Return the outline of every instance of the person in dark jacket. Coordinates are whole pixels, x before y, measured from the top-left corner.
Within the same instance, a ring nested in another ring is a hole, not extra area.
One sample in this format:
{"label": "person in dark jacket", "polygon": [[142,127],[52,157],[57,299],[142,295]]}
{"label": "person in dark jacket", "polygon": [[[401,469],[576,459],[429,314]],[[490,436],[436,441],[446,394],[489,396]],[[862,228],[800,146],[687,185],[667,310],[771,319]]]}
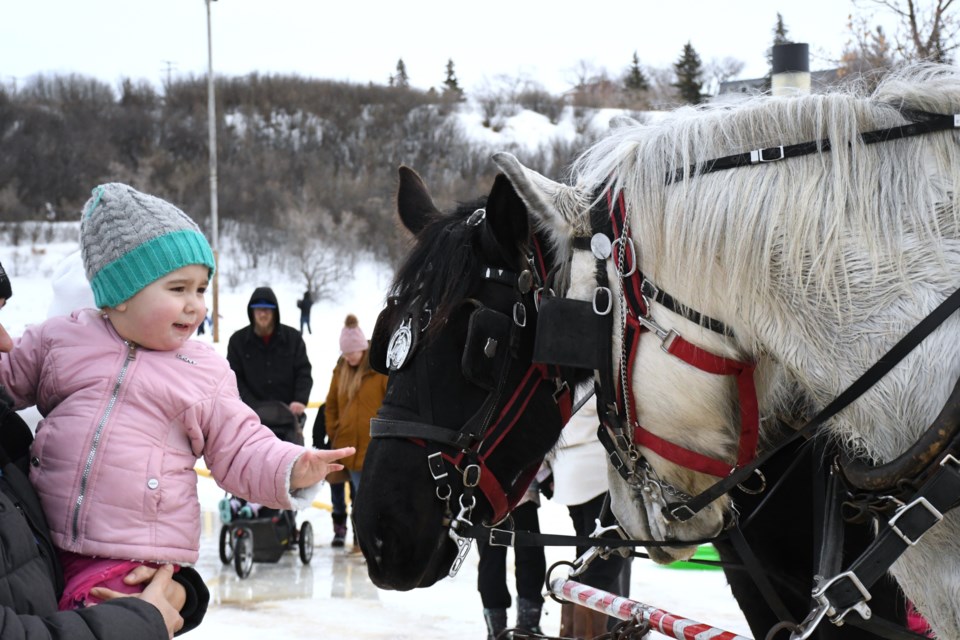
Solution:
{"label": "person in dark jacket", "polygon": [[[28,479],[29,448],[33,439],[30,429],[9,405],[6,392],[0,386],[0,548],[3,552],[0,556],[0,640],[41,639],[121,640],[130,638],[163,640],[197,627],[203,619],[210,596],[199,574],[192,568],[184,567],[174,576],[170,567],[158,570],[140,567],[126,578],[127,583],[150,582],[143,592],[132,597],[102,589],[96,595],[105,601],[98,605],[69,611],[57,611],[64,580],[40,502]],[[12,295],[10,283],[0,264],[0,309]],[[9,352],[13,346],[11,338],[0,323],[0,353]]]}
{"label": "person in dark jacket", "polygon": [[302,299],[297,301],[297,305],[301,312],[300,317],[300,332],[302,336],[305,326],[307,330],[312,336],[312,329],[310,325],[310,316],[313,303],[312,297],[310,292],[308,289],[304,294]]}
{"label": "person in dark jacket", "polygon": [[313,384],[312,369],[303,338],[297,330],[280,322],[280,314],[276,296],[271,287],[259,287],[253,292],[248,305],[249,326],[235,332],[228,342],[227,359],[236,376],[240,395],[244,402],[254,408],[260,403],[268,401],[279,401],[287,404],[295,415],[302,420]]}

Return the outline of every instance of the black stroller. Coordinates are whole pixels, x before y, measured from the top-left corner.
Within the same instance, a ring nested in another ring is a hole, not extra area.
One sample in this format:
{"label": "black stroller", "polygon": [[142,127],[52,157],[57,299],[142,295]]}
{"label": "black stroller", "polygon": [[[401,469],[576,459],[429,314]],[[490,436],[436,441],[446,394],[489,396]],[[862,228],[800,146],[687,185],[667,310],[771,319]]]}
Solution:
{"label": "black stroller", "polygon": [[[286,551],[298,548],[301,561],[309,565],[313,554],[313,534],[311,522],[305,520],[297,530],[295,511],[273,509],[250,503],[227,493],[219,505],[222,526],[219,539],[219,552],[221,561],[226,565],[233,563],[238,576],[243,579],[249,576],[254,562],[277,562]],[[302,445],[304,441],[301,420],[291,412],[288,406],[278,400],[259,404],[255,409],[262,423],[267,426],[282,440]]]}

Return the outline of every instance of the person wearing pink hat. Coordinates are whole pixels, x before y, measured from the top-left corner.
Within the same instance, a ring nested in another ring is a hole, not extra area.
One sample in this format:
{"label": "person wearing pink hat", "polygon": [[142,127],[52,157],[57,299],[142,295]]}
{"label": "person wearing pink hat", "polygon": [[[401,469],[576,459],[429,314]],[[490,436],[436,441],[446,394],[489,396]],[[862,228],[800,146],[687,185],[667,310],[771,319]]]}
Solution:
{"label": "person wearing pink hat", "polygon": [[[334,369],[324,411],[326,431],[330,446],[335,449],[350,445],[356,449],[355,454],[339,460],[348,471],[352,497],[360,490],[360,478],[364,457],[370,442],[370,419],[375,416],[383,401],[386,391],[387,377],[374,371],[369,364],[369,344],[355,315],[348,314],[339,339],[341,355]],[[338,497],[335,484],[331,484],[334,531],[334,546],[342,546],[346,533],[346,506],[341,487]]]}

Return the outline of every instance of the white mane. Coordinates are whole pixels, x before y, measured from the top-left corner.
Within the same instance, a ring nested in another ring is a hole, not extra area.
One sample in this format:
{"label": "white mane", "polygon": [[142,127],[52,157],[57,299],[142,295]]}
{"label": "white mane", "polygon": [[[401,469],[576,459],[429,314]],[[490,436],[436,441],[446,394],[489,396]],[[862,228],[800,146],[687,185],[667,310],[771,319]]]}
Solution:
{"label": "white mane", "polygon": [[[758,98],[729,107],[685,108],[652,125],[616,128],[575,163],[573,182],[587,190],[615,176],[613,188],[624,190],[630,228],[645,275],[680,301],[733,327],[741,357],[772,366],[773,375],[757,372],[757,387],[766,397],[766,410],[773,402],[808,401],[812,409],[822,409],[960,285],[960,136],[956,129],[864,145],[859,134],[910,123],[913,110],[946,115],[960,114],[960,68],[923,65],[903,70],[883,83],[871,96],[838,93],[789,98]],[[873,388],[829,423],[829,429],[844,445],[879,461],[890,461],[912,444],[942,408],[960,375],[960,314],[956,313]],[[960,511],[953,511],[917,545],[891,568],[904,590],[930,621],[938,637],[960,640]],[[769,164],[691,175],[690,166],[755,149],[828,140],[830,150]],[[681,434],[688,424],[706,425],[707,420],[681,422],[656,407],[634,379],[634,390],[652,422]],[[675,408],[704,393],[689,374],[684,382],[658,389],[654,399],[671,397]],[[667,366],[674,376],[684,374],[653,349],[641,365],[655,385]],[[619,513],[629,514],[630,494],[622,494]],[[687,175],[671,182],[678,170]]]}
{"label": "white mane", "polygon": [[[748,312],[755,291],[771,292],[775,296],[816,302],[818,314],[830,309],[839,326],[911,292],[913,276],[927,263],[944,261],[944,252],[958,252],[958,183],[960,179],[960,148],[953,133],[928,134],[866,146],[858,142],[859,133],[908,123],[900,109],[913,109],[945,114],[960,112],[960,69],[924,66],[908,70],[882,84],[871,98],[839,93],[780,99],[762,97],[725,107],[683,108],[653,125],[616,128],[579,160],[574,168],[574,184],[599,184],[612,174],[625,191],[634,224],[633,235],[642,246],[644,268],[655,281],[679,270],[685,280],[694,275],[703,287],[692,292],[685,282],[679,286],[697,297],[687,304],[709,308],[718,291],[736,297],[736,306]],[[712,159],[755,149],[828,139],[832,150],[777,162],[762,169],[748,167],[693,176],[668,184],[666,176]],[[849,295],[852,282],[876,289],[870,298]],[[955,286],[955,278],[942,286]],[[675,283],[658,281],[666,288]]]}

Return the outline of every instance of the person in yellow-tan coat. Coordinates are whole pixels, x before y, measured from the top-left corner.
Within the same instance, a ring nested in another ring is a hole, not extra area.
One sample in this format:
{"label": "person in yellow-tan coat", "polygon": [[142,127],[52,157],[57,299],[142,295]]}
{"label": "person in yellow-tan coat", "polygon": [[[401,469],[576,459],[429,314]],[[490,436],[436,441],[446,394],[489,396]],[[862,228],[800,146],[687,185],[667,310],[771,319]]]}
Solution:
{"label": "person in yellow-tan coat", "polygon": [[349,482],[352,496],[356,496],[360,488],[360,479],[364,457],[370,442],[370,420],[375,416],[383,401],[386,391],[387,377],[373,370],[369,362],[369,344],[354,314],[348,314],[339,341],[341,355],[334,370],[325,406],[326,431],[330,447],[336,449],[348,443],[356,449],[355,455],[339,460],[349,473],[338,486],[330,477],[331,486],[332,516],[334,528],[334,546],[342,546],[346,535],[347,512],[342,482]]}

